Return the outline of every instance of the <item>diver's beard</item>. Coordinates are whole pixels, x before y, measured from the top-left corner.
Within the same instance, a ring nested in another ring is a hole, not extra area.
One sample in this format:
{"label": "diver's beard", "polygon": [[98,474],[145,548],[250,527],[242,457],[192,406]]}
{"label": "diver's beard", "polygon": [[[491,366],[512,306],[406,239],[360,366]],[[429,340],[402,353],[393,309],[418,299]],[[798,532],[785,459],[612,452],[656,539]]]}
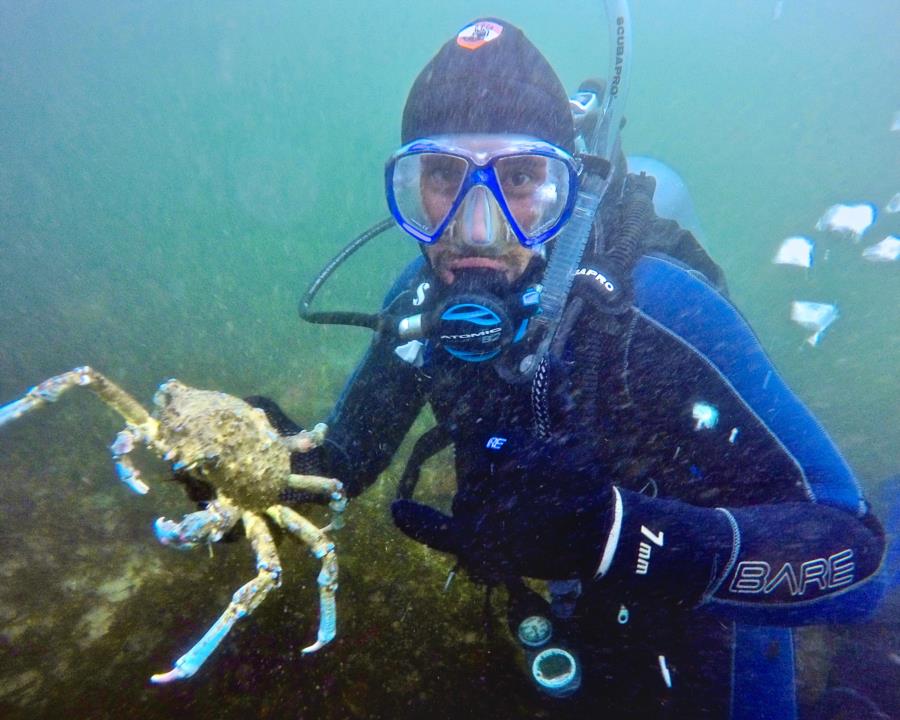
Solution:
{"label": "diver's beard", "polygon": [[472,267],[468,268],[458,268],[453,271],[453,280],[449,284],[444,280],[443,273],[433,268],[436,283],[442,295],[451,292],[455,294],[468,293],[490,293],[500,297],[505,297],[509,292],[520,291],[528,286],[539,282],[546,267],[546,261],[543,254],[535,254],[530,260],[524,271],[516,277],[510,279],[506,271],[497,269]]}
{"label": "diver's beard", "polygon": [[489,268],[460,268],[455,271],[453,284],[445,287],[451,288],[454,293],[467,293],[492,294],[502,298],[512,290],[512,283],[508,280],[505,272]]}

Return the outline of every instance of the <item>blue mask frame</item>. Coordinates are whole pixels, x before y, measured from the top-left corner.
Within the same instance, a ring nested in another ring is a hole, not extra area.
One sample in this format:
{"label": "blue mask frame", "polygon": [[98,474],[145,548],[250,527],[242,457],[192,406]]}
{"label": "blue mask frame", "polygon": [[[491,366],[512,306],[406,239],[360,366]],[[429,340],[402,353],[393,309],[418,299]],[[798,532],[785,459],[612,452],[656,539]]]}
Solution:
{"label": "blue mask frame", "polygon": [[[458,145],[464,136],[449,136],[445,138],[426,138],[413,141],[403,146],[390,157],[385,166],[385,183],[387,202],[392,216],[404,231],[424,244],[434,244],[446,229],[470,190],[477,185],[483,185],[492,193],[520,244],[527,248],[535,247],[554,237],[562,228],[571,216],[577,196],[581,163],[566,151],[552,144],[532,139],[500,138],[505,141],[502,148],[494,152],[477,152]],[[564,207],[557,220],[542,232],[532,237],[525,235],[509,208],[502,192],[494,165],[499,159],[522,155],[530,155],[555,159],[563,162],[568,171],[568,195]],[[467,163],[465,177],[446,216],[433,232],[429,234],[406,220],[399,208],[394,193],[394,172],[398,161],[407,156],[425,153],[446,155],[462,159]],[[487,160],[479,161],[479,156],[486,156]]]}

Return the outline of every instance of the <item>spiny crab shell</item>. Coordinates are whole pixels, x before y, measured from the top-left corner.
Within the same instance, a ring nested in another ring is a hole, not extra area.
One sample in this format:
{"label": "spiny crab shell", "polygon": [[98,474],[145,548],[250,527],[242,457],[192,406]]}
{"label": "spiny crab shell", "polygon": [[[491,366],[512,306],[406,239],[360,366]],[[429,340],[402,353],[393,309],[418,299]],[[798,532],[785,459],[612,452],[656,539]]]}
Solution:
{"label": "spiny crab shell", "polygon": [[169,450],[164,459],[173,461],[176,471],[183,468],[197,474],[244,509],[261,510],[279,502],[279,494],[284,490],[286,480],[291,473],[289,449],[282,443],[270,424],[263,410],[251,406],[239,398],[221,392],[197,389],[173,379],[162,384],[153,399],[156,409],[152,415],[159,421],[158,438]]}

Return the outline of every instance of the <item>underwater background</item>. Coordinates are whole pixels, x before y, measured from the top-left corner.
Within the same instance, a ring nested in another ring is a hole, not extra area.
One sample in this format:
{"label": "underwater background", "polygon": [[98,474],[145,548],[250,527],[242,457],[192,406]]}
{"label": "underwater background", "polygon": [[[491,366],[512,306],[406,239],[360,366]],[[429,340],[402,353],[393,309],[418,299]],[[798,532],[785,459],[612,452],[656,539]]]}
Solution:
{"label": "underwater background", "polygon": [[[607,69],[607,31],[602,2],[464,1],[442,3],[158,0],[148,2],[0,0],[0,405],[47,377],[86,363],[98,368],[147,405],[160,381],[170,377],[237,395],[266,394],[306,426],[326,417],[370,337],[366,330],[305,325],[297,318],[296,301],[321,267],[352,237],[386,215],[382,164],[399,143],[399,117],[412,79],[440,45],[471,19],[492,14],[518,24],[554,65],[569,91]],[[179,554],[155,542],[151,523],[195,509],[159,460],[137,453],[152,493],[140,498],[116,481],[107,447],[123,423],[89,393],[74,394],[0,430],[0,717],[388,718],[549,717],[553,712],[534,698],[504,633],[501,597],[485,613],[483,591],[462,577],[442,591],[452,560],[399,536],[387,512],[405,457],[346,512],[347,526],[336,537],[341,569],[337,641],[311,657],[298,654],[313,639],[317,621],[316,562],[296,543],[283,543],[284,585],[236,628],[193,679],[158,688],[147,682],[195,642],[254,572],[253,554],[245,540]],[[900,106],[900,49],[896,1],[633,1],[634,63],[622,142],[627,154],[655,156],[677,170],[690,188],[709,253],[725,270],[732,296],[788,381],[832,435],[874,502],[885,493],[880,481],[900,472],[900,264],[863,261],[862,248],[900,231],[900,216],[883,209],[900,188],[900,132],[890,130]],[[344,266],[317,299],[317,307],[374,310],[399,269],[418,252],[413,240],[393,229]],[[885,660],[868,655],[871,626],[805,629],[799,633],[800,699],[811,714],[839,657],[855,653],[857,669]],[[872,202],[880,214],[860,243],[813,227],[829,205]],[[815,348],[788,315],[794,299],[837,304],[841,315]],[[810,270],[770,262],[782,239],[802,234],[816,240],[816,262]],[[418,493],[437,502],[454,491],[447,454],[427,464]],[[896,685],[889,710],[900,715]]]}

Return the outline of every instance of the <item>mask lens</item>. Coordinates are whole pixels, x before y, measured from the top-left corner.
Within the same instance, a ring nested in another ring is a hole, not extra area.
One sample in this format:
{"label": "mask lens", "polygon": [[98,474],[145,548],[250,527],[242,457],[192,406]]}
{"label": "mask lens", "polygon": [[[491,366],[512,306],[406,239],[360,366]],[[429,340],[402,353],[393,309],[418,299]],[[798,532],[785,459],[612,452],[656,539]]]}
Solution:
{"label": "mask lens", "polygon": [[447,217],[465,179],[468,164],[465,159],[451,155],[435,153],[418,153],[398,158],[393,169],[392,188],[397,208],[405,221],[428,235],[432,235]]}
{"label": "mask lens", "polygon": [[560,159],[531,154],[522,154],[499,158],[494,165],[499,185],[509,212],[525,238],[534,238],[551,228],[559,219],[566,207],[570,191],[568,166]]}

